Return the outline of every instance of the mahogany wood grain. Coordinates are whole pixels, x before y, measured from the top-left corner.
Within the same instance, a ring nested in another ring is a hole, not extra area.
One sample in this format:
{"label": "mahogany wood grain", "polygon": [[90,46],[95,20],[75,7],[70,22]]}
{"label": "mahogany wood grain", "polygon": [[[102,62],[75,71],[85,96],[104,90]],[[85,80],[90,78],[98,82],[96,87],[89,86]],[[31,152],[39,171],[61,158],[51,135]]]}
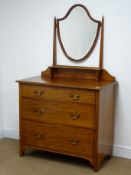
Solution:
{"label": "mahogany wood grain", "polygon": [[56,60],[57,55],[56,52],[57,54],[56,43],[56,18],[54,18],[54,26],[53,39],[53,65],[55,66],[57,63],[57,58]]}
{"label": "mahogany wood grain", "polygon": [[66,125],[71,126],[75,126],[87,128],[94,129],[94,121],[95,107],[94,105],[90,105],[73,103],[61,103],[59,102],[57,103],[49,101],[47,102],[37,102],[34,100],[27,99],[23,99],[22,102],[22,113],[23,119],[31,120],[41,122],[55,124]]}
{"label": "mahogany wood grain", "polygon": [[29,85],[22,85],[22,96],[24,97],[28,97],[37,99],[49,100],[69,102],[83,103],[88,104],[95,104],[95,92],[90,90],[84,90],[86,91],[74,89],[62,88],[60,88],[44,87],[36,85],[35,86]]}
{"label": "mahogany wood grain", "polygon": [[101,158],[107,156],[112,156],[113,139],[114,133],[114,102],[115,90],[115,86],[112,86],[107,89],[104,89],[100,91],[99,98],[99,116],[98,120],[99,124],[98,131],[98,161],[101,165]]}
{"label": "mahogany wood grain", "polygon": [[82,155],[78,155],[80,156],[76,155],[76,153],[64,151],[62,150],[63,151],[57,150],[55,150],[51,148],[45,147],[41,147],[25,144],[23,146],[24,151],[25,150],[31,150],[29,149],[38,150],[42,150],[47,152],[60,154],[63,155],[71,156],[72,158],[72,156],[77,158],[81,158],[87,160],[89,160],[87,161],[91,163],[89,164],[93,164],[93,157],[91,156],[85,156],[84,154]]}
{"label": "mahogany wood grain", "polygon": [[[110,86],[117,83],[115,80],[115,78],[109,75],[108,72],[102,71],[100,78],[100,81],[86,80],[82,79],[66,78],[53,78],[45,77],[44,79],[39,76],[37,76],[25,79],[20,80],[16,81],[19,82],[21,84],[38,85],[46,87],[54,87],[65,88],[76,89],[80,89],[85,90],[83,89],[90,90],[99,90],[108,86]],[[104,72],[104,74],[102,73]]]}
{"label": "mahogany wood grain", "polygon": [[22,117],[22,112],[23,108],[22,110],[22,106],[21,102],[22,104],[21,90],[21,86],[19,86],[19,138],[20,136],[19,143],[19,152],[20,156],[23,156],[24,155],[24,151],[22,137],[22,124],[21,123],[22,119],[23,115]]}
{"label": "mahogany wood grain", "polygon": [[[74,156],[83,158],[90,161],[94,169],[94,171],[98,171],[105,157],[112,155],[113,131],[114,100],[114,88],[117,83],[114,77],[109,74],[106,70],[102,69],[101,68],[98,81],[94,79],[91,80],[76,78],[44,77],[39,76],[26,79],[18,81],[20,86],[19,90],[20,116],[20,156],[24,155],[25,151],[32,148]],[[73,69],[70,67],[64,67],[67,71]],[[80,67],[76,72],[81,72]],[[87,72],[87,75],[90,71],[90,68]],[[77,77],[78,73],[75,73],[76,77]],[[72,119],[73,116],[76,119]],[[86,68],[81,68],[86,70]],[[63,69],[62,67],[59,69]],[[46,139],[46,135],[48,136]]]}
{"label": "mahogany wood grain", "polygon": [[101,29],[101,33],[100,46],[100,51],[99,64],[99,68],[101,68],[102,70],[103,66],[103,56],[104,52],[103,54],[104,50],[104,17],[102,18]]}
{"label": "mahogany wood grain", "polygon": [[[64,78],[73,79],[81,81],[86,80],[95,80],[99,82],[104,81],[108,81],[112,82],[115,81],[115,77],[111,76],[105,69],[93,67],[85,67],[73,66],[69,66],[57,65],[55,66],[50,66],[45,70],[41,72],[41,76],[44,80],[46,77],[53,78]],[[102,52],[101,50],[101,54],[102,56]],[[102,58],[101,61],[102,62]],[[104,63],[100,63],[102,64]]]}
{"label": "mahogany wood grain", "polygon": [[63,151],[71,153],[75,153],[77,155],[93,156],[93,145],[94,135],[94,131],[86,129],[84,129],[73,127],[66,126],[54,125],[42,124],[29,121],[25,121],[27,120],[21,122],[23,122],[23,129],[22,136],[24,144],[26,144],[41,147],[46,147],[55,150]]}

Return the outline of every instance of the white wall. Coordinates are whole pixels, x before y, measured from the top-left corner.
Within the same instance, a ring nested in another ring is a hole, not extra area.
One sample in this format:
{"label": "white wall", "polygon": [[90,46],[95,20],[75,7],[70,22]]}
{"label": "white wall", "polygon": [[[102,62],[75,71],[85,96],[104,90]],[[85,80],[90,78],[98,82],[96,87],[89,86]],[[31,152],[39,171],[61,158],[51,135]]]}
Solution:
{"label": "white wall", "polygon": [[[3,126],[3,121],[2,108],[3,110],[2,105],[3,96],[2,91],[2,63],[1,50],[2,42],[1,37],[2,27],[0,27],[0,139],[1,137]],[[0,21],[2,20],[1,15],[0,13]],[[0,11],[1,13],[1,5],[0,7]]]}
{"label": "white wall", "polygon": [[[3,97],[2,93],[2,89],[1,85],[0,86],[0,132],[3,127],[3,121],[2,108],[2,101]],[[1,74],[2,76],[1,71],[1,59],[0,62],[0,84],[1,84],[2,84],[1,81],[2,83],[2,79]]]}
{"label": "white wall", "polygon": [[130,18],[131,14],[131,1],[129,0],[83,0],[42,0],[0,0],[0,7],[2,10],[0,14],[2,30],[0,36],[2,44],[0,50],[2,50],[1,54],[2,68],[2,83],[3,107],[4,127],[6,131],[18,131],[18,87],[15,80],[40,74],[41,70],[42,70],[52,63],[52,42],[53,20],[54,16],[62,17],[71,5],[77,3],[81,3],[88,7],[92,15],[98,19],[100,19],[103,14],[105,18],[105,42],[104,67],[117,78],[119,85],[117,96],[116,106],[115,129],[114,154],[131,158],[131,117],[130,118],[131,109],[130,105],[131,93],[130,69],[131,61],[130,57],[131,53],[130,43],[131,39],[131,22]]}
{"label": "white wall", "polygon": [[[3,96],[2,93],[2,85],[1,87],[2,83],[2,76],[1,67],[2,69],[1,62],[1,56],[0,59],[0,135],[1,135],[1,131],[3,128],[3,121],[2,108],[3,110],[2,105]],[[1,137],[2,136],[0,136],[0,137]]]}

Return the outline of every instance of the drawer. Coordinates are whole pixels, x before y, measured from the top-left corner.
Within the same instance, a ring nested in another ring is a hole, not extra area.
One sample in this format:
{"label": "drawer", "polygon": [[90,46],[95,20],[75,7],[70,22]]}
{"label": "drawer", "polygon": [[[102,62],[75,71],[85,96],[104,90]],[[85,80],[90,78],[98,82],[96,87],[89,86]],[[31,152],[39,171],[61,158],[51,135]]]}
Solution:
{"label": "drawer", "polygon": [[57,151],[62,153],[66,152],[67,153],[71,153],[75,155],[93,156],[93,146],[94,134],[93,130],[81,129],[82,128],[62,126],[56,125],[52,125],[36,123],[29,121],[24,120],[23,122],[22,120],[22,127],[23,131],[22,133],[22,137],[24,144],[31,146],[42,148],[46,150],[47,149]]}
{"label": "drawer", "polygon": [[23,99],[22,102],[22,118],[27,119],[43,122],[50,123],[54,123],[66,125],[80,126],[83,127],[94,128],[94,114],[95,109],[94,105],[89,105],[73,103],[62,103],[44,102],[46,101],[41,102],[37,102],[33,100],[27,99]]}
{"label": "drawer", "polygon": [[95,92],[90,90],[85,90],[69,89],[63,88],[47,87],[36,85],[29,85],[23,84],[22,87],[21,92],[22,96],[29,98],[42,99],[49,100],[64,101],[73,102],[82,103],[91,104],[95,104]]}

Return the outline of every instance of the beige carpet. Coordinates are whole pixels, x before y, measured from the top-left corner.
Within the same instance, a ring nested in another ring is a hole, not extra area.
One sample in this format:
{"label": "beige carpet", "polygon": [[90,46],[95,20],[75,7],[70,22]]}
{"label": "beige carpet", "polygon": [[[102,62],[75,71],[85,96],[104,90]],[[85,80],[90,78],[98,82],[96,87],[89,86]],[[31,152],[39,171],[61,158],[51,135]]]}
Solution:
{"label": "beige carpet", "polygon": [[74,158],[71,157],[48,153],[40,151],[35,151],[31,153],[29,153],[25,156],[23,157],[19,157],[18,150],[18,141],[10,139],[4,139],[0,140],[0,175],[95,175],[93,174],[102,175],[131,175],[131,160],[120,158],[113,158],[104,164],[101,169],[97,173],[93,172],[92,168],[90,166],[87,161]]}

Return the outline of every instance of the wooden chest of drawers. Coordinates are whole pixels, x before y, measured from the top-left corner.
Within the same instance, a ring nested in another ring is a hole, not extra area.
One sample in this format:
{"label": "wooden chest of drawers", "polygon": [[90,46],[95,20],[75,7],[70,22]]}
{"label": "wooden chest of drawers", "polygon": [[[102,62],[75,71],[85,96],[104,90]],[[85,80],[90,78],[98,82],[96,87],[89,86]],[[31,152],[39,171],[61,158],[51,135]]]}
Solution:
{"label": "wooden chest of drawers", "polygon": [[59,78],[53,79],[42,79],[40,76],[19,81],[20,105],[20,156],[24,155],[25,150],[31,148],[37,149],[69,155],[83,158],[89,160],[95,170],[97,171],[104,157],[112,155],[113,131],[113,125],[114,87],[115,83],[107,82],[103,84],[101,82],[95,83],[86,80],[84,81],[74,81],[66,82]]}

